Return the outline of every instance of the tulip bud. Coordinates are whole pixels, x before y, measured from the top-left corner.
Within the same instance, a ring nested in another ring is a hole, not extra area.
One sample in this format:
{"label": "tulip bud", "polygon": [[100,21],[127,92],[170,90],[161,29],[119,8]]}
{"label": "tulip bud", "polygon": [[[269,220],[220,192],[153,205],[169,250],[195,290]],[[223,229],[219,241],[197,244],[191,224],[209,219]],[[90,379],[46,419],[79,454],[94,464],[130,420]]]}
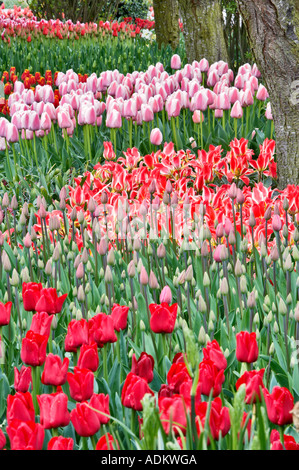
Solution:
{"label": "tulip bud", "polygon": [[160,303],[162,303],[164,302],[170,305],[172,301],[172,294],[170,289],[169,286],[165,286],[162,290],[160,296]]}

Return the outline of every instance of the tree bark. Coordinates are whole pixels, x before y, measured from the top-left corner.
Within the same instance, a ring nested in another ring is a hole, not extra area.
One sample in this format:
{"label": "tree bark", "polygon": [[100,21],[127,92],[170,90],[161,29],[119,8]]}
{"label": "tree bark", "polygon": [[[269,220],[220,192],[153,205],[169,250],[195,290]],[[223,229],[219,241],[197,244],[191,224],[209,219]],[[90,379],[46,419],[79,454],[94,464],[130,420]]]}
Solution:
{"label": "tree bark", "polygon": [[179,24],[179,17],[178,0],[153,0],[154,13],[155,17],[155,26],[156,38],[159,49],[163,45],[170,45],[173,50],[177,48],[179,44],[180,33]]}
{"label": "tree bark", "polygon": [[228,56],[224,33],[223,21],[222,16],[222,11],[219,0],[179,0],[179,7],[181,19],[183,23],[183,29],[185,40],[187,58],[189,63],[195,60],[206,58],[211,64],[219,60],[228,61]]}
{"label": "tree bark", "polygon": [[289,184],[299,184],[299,4],[298,0],[237,0],[247,31],[251,47],[257,64],[269,93],[275,128],[278,181],[279,188],[283,189]]}

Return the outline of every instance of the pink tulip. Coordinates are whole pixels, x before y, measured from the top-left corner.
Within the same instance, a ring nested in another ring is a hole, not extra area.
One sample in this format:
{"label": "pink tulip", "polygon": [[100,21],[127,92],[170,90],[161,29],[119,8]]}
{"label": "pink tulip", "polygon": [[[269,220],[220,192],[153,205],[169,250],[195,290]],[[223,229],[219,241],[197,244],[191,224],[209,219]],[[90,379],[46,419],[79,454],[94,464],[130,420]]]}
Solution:
{"label": "pink tulip", "polygon": [[239,101],[236,101],[233,106],[230,114],[231,118],[235,118],[239,119],[242,118],[243,114],[243,110],[241,105]]}
{"label": "pink tulip", "polygon": [[120,112],[116,110],[112,110],[111,112],[107,113],[106,124],[107,127],[110,128],[121,128],[122,126],[122,120]]}
{"label": "pink tulip", "polygon": [[181,68],[181,60],[179,55],[178,54],[174,54],[171,59],[171,68],[177,70]]}
{"label": "pink tulip", "polygon": [[158,146],[161,145],[163,138],[162,132],[161,132],[159,128],[153,128],[150,135],[150,140],[151,144]]}

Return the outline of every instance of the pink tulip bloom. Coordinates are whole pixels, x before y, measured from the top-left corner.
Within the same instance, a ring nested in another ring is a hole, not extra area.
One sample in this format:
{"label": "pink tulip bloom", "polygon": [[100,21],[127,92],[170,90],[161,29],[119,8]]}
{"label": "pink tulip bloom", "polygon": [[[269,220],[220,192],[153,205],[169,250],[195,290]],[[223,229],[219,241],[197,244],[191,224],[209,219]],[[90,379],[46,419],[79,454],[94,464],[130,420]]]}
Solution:
{"label": "pink tulip bloom", "polygon": [[121,128],[122,124],[122,120],[120,112],[114,109],[111,112],[107,113],[106,124],[107,127],[112,128]]}
{"label": "pink tulip bloom", "polygon": [[181,60],[179,55],[178,54],[174,54],[171,59],[171,68],[177,70],[181,68]]}
{"label": "pink tulip bloom", "polygon": [[12,123],[8,123],[6,130],[6,140],[10,143],[14,143],[18,141],[19,139],[19,135],[17,127],[13,124]]}
{"label": "pink tulip bloom", "polygon": [[230,114],[231,118],[235,118],[239,119],[242,118],[243,114],[243,110],[241,105],[239,101],[236,101],[233,106]]}
{"label": "pink tulip bloom", "polygon": [[151,132],[150,137],[151,144],[158,146],[161,145],[163,138],[162,132],[157,128],[153,128]]}

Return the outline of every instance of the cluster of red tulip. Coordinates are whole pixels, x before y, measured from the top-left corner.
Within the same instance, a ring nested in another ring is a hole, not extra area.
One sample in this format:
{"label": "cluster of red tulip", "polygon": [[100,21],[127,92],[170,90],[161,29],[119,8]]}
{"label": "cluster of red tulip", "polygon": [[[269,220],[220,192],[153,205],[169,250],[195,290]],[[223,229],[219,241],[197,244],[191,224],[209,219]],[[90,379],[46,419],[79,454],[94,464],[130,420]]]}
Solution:
{"label": "cluster of red tulip", "polygon": [[[61,312],[67,294],[58,297],[55,289],[43,288],[41,284],[31,282],[23,285],[22,293],[24,309],[33,313],[31,326],[22,341],[21,358],[24,364],[20,370],[15,368],[14,394],[9,394],[7,398],[6,429],[11,449],[20,450],[28,449],[37,450],[42,449],[46,430],[52,430],[53,435],[48,444],[48,450],[73,450],[75,440],[58,435],[58,429],[64,428],[71,423],[79,436],[92,438],[110,420],[109,395],[94,393],[94,375],[99,369],[99,351],[108,343],[114,343],[118,340],[116,333],[127,328],[127,323],[129,307],[114,305],[110,316],[100,312],[88,320],[70,320],[65,338],[65,352],[74,352],[77,362],[70,373],[68,356],[63,358],[50,352],[51,324],[54,316]],[[161,422],[166,435],[173,431],[183,449],[188,418],[194,405],[196,430],[199,438],[205,424],[209,402],[202,399],[212,397],[209,413],[210,440],[218,441],[220,434],[224,437],[230,431],[231,423],[229,409],[223,405],[220,396],[227,366],[227,360],[217,341],[213,339],[202,349],[203,359],[199,362],[195,391],[189,359],[185,353],[176,354],[167,373],[167,384],[162,384],[158,394],[158,405]],[[275,386],[270,394],[263,382],[264,369],[258,370],[252,368],[242,374],[236,383],[236,390],[245,384],[245,403],[255,405],[261,402],[263,394],[269,419],[274,425],[282,426],[292,423],[292,411],[294,407],[294,399],[288,388]],[[143,410],[142,400],[146,394],[155,396],[149,385],[153,381],[155,361],[152,356],[143,351],[137,359],[133,353],[131,370],[124,382],[121,393],[121,401],[123,406],[139,412]],[[172,297],[168,286],[161,291],[160,304],[150,304],[150,326],[153,333],[165,335],[173,332],[177,315],[178,304],[170,305]],[[259,350],[255,332],[240,331],[236,336],[236,358],[239,362],[250,365],[258,360]],[[118,449],[118,442],[111,434],[105,433],[94,445],[95,450]],[[0,327],[9,324],[11,301],[0,308]],[[272,430],[271,443],[273,449],[281,449],[282,445],[278,431]],[[292,436],[284,436],[285,449],[298,449],[298,445]],[[251,423],[244,411],[241,427],[245,427],[250,437]],[[53,388],[53,393],[38,394],[40,382]],[[6,446],[6,438],[0,429],[0,449]],[[75,402],[75,407],[68,411],[68,400]],[[69,389],[69,396],[62,388],[67,382]],[[40,417],[39,423],[34,419],[38,413]],[[39,367],[44,369],[39,377]]]}

